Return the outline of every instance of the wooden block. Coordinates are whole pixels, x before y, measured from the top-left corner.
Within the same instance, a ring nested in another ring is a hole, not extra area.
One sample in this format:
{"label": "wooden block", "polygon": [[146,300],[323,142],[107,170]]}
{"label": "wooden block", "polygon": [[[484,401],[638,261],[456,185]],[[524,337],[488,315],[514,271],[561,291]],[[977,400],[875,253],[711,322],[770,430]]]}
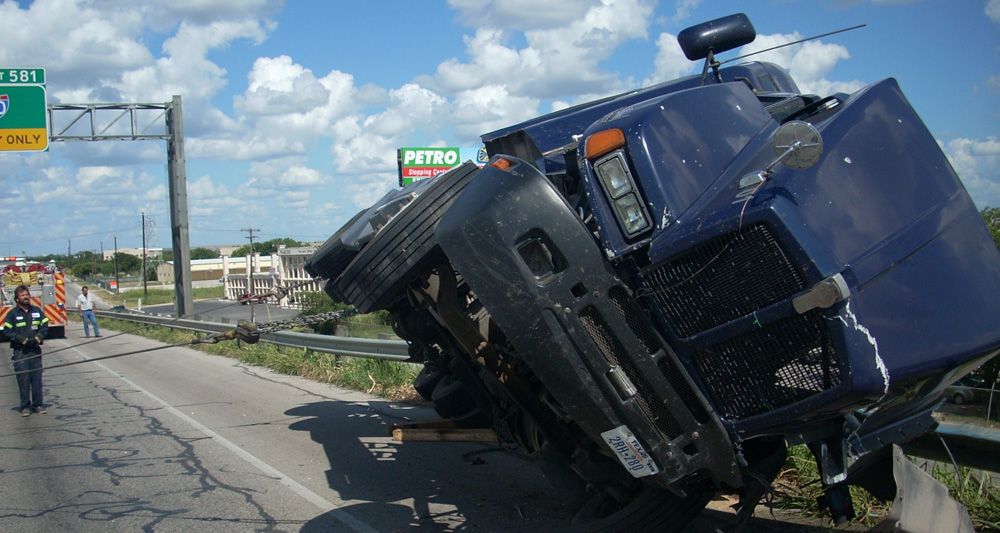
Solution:
{"label": "wooden block", "polygon": [[418,429],[408,428],[397,428],[392,431],[393,440],[399,441],[450,442],[498,442],[497,434],[492,429],[468,429],[446,428],[422,428]]}

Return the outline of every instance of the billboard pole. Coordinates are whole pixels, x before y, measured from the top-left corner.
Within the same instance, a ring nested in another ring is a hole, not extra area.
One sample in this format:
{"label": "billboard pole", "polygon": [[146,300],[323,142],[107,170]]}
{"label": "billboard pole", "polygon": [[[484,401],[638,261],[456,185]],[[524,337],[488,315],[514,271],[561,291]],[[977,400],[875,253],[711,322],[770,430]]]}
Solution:
{"label": "billboard pole", "polygon": [[186,181],[181,96],[174,95],[170,106],[166,111],[169,191],[171,216],[171,231],[173,251],[175,286],[175,316],[179,318],[190,315],[193,310],[191,272],[189,257],[189,244]]}

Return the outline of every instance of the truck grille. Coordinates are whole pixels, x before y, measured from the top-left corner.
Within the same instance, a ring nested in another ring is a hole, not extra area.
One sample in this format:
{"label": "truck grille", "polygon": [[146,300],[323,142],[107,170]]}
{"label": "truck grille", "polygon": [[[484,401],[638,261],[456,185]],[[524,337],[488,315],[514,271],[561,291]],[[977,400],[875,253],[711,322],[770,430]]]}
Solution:
{"label": "truck grille", "polygon": [[805,282],[769,228],[763,224],[756,224],[707,242],[649,272],[646,280],[657,304],[678,336],[688,337],[720,325],[792,296],[805,288]]}
{"label": "truck grille", "polygon": [[[662,349],[661,344],[644,314],[625,290],[616,286],[609,291],[609,298],[649,354],[653,354]],[[698,421],[703,423],[708,420],[708,413],[690,385],[684,378],[678,365],[672,354],[669,354],[658,363],[660,370],[683,402]]]}
{"label": "truck grille", "polygon": [[658,430],[672,440],[682,434],[682,428],[673,415],[667,408],[665,402],[638,370],[624,347],[616,337],[611,329],[594,307],[587,307],[581,311],[579,318],[591,337],[604,355],[611,364],[619,367],[636,388],[637,392],[634,398],[644,413],[656,426]]}
{"label": "truck grille", "polygon": [[742,335],[699,350],[693,356],[694,362],[721,416],[729,420],[745,418],[790,405],[841,384],[841,362],[831,342],[829,331],[819,309],[802,315],[795,315]]}

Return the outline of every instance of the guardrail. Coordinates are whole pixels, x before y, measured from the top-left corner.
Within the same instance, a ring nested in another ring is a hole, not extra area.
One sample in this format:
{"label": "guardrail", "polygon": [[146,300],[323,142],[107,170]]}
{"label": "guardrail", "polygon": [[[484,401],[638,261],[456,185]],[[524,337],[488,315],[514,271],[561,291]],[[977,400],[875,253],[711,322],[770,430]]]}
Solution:
{"label": "guardrail", "polygon": [[[278,332],[261,334],[261,342],[267,342],[275,345],[305,348],[315,351],[345,356],[398,361],[404,361],[409,358],[406,341],[342,337],[294,332]],[[236,325],[224,322],[209,322],[186,319],[180,319],[127,312],[107,311],[95,311],[96,316],[207,333],[222,333],[233,329]]]}

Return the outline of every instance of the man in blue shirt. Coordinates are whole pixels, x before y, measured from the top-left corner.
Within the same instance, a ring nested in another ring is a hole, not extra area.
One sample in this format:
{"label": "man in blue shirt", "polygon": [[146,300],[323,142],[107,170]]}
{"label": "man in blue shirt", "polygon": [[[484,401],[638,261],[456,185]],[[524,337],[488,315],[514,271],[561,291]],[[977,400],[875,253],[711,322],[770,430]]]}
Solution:
{"label": "man in blue shirt", "polygon": [[11,309],[6,316],[2,329],[3,334],[9,339],[13,354],[12,359],[20,396],[21,416],[28,417],[32,411],[42,414],[47,412],[42,403],[41,356],[42,352],[40,347],[48,330],[48,320],[40,308],[31,304],[29,287],[20,284],[14,291],[16,306]]}

